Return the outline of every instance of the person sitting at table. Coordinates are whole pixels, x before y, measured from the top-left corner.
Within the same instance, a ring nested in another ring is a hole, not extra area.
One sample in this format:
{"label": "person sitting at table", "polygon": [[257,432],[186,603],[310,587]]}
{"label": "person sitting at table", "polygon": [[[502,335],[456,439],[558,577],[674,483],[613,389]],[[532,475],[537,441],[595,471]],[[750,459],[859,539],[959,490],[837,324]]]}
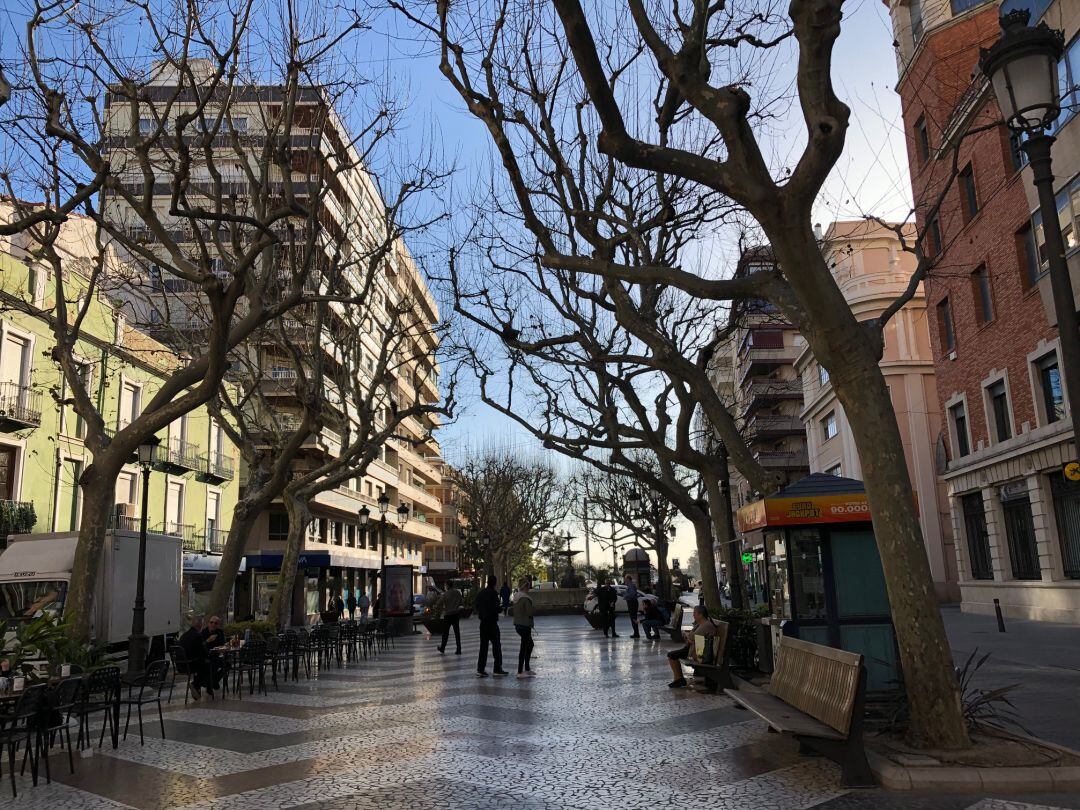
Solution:
{"label": "person sitting at table", "polygon": [[203,636],[204,622],[204,617],[200,613],[192,618],[191,627],[180,636],[178,643],[185,655],[192,676],[191,685],[191,693],[194,700],[198,700],[201,696],[201,689],[206,688],[209,695],[213,698],[214,690],[214,685],[209,653],[206,642]]}
{"label": "person sitting at table", "polygon": [[223,657],[219,654],[212,654],[225,645],[227,641],[220,617],[212,616],[209,620],[208,625],[202,630],[202,635],[207,648],[211,654],[208,659],[211,667],[212,687],[214,691],[219,688],[225,665]]}

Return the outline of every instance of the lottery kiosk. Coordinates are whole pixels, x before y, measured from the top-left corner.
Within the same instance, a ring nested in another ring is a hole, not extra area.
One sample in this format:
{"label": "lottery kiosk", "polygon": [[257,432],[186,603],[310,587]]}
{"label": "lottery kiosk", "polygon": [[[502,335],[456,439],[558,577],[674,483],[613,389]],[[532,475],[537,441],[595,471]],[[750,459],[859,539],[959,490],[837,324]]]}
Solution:
{"label": "lottery kiosk", "polygon": [[751,548],[761,548],[772,624],[778,633],[863,654],[867,669],[869,690],[893,690],[899,682],[898,656],[888,597],[863,483],[857,480],[816,473],[763,499],[738,509],[737,526]]}

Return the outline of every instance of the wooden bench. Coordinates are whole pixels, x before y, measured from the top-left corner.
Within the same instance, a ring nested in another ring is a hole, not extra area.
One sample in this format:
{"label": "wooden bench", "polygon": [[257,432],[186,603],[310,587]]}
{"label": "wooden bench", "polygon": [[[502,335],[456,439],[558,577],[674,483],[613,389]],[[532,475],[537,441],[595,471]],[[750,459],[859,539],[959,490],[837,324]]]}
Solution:
{"label": "wooden bench", "polygon": [[695,649],[695,655],[699,660],[688,659],[684,662],[693,669],[695,674],[704,677],[708,690],[714,692],[719,688],[735,688],[728,669],[728,644],[729,624],[721,621],[715,621],[716,633],[712,638],[712,654],[708,660],[703,660],[707,637],[700,635],[694,635]]}
{"label": "wooden bench", "polygon": [[725,693],[736,702],[767,722],[772,730],[791,734],[800,742],[800,753],[820,753],[838,762],[842,769],[842,785],[846,787],[862,787],[875,785],[866,757],[862,736],[866,682],[866,671],[861,655],[789,637],[782,637],[774,672],[767,693],[726,689]]}
{"label": "wooden bench", "polygon": [[668,625],[663,626],[659,629],[669,634],[671,640],[681,642],[683,641],[682,628],[682,620],[684,612],[684,608],[682,604],[677,604],[672,614],[671,619]]}

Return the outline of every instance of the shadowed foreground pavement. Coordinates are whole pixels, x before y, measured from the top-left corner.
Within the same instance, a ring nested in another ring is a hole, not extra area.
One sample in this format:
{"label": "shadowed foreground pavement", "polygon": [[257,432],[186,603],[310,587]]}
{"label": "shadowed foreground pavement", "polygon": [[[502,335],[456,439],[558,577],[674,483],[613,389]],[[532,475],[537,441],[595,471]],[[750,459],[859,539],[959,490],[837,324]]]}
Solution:
{"label": "shadowed foreground pavement", "polygon": [[[671,645],[626,638],[606,640],[579,617],[545,617],[538,620],[534,679],[475,678],[477,623],[464,621],[464,655],[438,655],[435,643],[418,635],[397,640],[396,648],[369,660],[260,695],[183,705],[181,694],[166,711],[166,737],[148,736],[144,747],[132,736],[116,751],[106,748],[76,762],[76,775],[68,774],[66,757],[53,754],[53,784],[31,788],[29,777],[19,779],[19,803],[10,803],[6,767],[0,787],[0,806],[35,808],[286,808],[421,810],[440,808],[620,808],[780,809],[785,808],[920,808],[948,810],[1021,810],[1043,806],[1080,808],[1078,796],[1028,796],[1020,800],[977,796],[926,796],[840,789],[837,768],[825,759],[799,757],[792,742],[772,734],[724,697],[664,688],[670,677],[664,655]],[[517,636],[505,618],[502,627],[507,669],[516,669]],[[147,735],[158,735],[156,717],[146,723]]]}

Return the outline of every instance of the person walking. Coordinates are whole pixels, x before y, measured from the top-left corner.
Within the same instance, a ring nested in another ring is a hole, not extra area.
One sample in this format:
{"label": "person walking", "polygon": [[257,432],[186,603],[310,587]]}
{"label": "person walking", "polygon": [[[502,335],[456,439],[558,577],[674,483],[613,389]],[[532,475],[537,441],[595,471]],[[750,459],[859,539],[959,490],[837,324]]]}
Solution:
{"label": "person walking", "polygon": [[370,607],[370,599],[365,591],[362,591],[360,596],[357,602],[357,606],[360,611],[361,621],[366,623],[368,616],[368,611]]}
{"label": "person walking", "polygon": [[486,586],[477,596],[475,608],[480,624],[480,645],[477,668],[477,677],[487,677],[486,669],[489,644],[490,645],[494,661],[494,675],[503,676],[510,674],[502,667],[501,637],[498,622],[501,607],[499,595],[495,587],[498,579],[493,575],[488,577]]}
{"label": "person walking", "polygon": [[333,604],[338,616],[339,620],[343,619],[345,610],[345,603],[340,594],[338,594],[334,597]]}
{"label": "person walking", "polygon": [[534,624],[534,605],[529,593],[530,585],[528,579],[522,579],[519,585],[519,592],[513,607],[513,618],[515,629],[521,639],[519,649],[517,678],[521,679],[535,676],[530,667],[532,650],[534,646],[532,635]]}
{"label": "person walking", "polygon": [[350,621],[355,620],[355,613],[357,606],[357,600],[354,591],[350,590],[346,603]]}
{"label": "person walking", "polygon": [[456,654],[461,655],[461,645],[459,624],[461,608],[464,600],[461,592],[451,583],[437,602],[437,607],[441,612],[444,623],[441,645],[437,648],[440,653],[444,653],[448,642],[451,628],[454,632],[456,647]]}
{"label": "person walking", "polygon": [[635,639],[640,638],[638,617],[639,605],[639,593],[631,575],[627,574],[624,580],[626,588],[624,597],[626,602],[629,616],[633,631],[631,638]]}
{"label": "person walking", "polygon": [[510,608],[511,588],[505,580],[504,583],[500,590],[500,596],[503,614],[508,616]]}

